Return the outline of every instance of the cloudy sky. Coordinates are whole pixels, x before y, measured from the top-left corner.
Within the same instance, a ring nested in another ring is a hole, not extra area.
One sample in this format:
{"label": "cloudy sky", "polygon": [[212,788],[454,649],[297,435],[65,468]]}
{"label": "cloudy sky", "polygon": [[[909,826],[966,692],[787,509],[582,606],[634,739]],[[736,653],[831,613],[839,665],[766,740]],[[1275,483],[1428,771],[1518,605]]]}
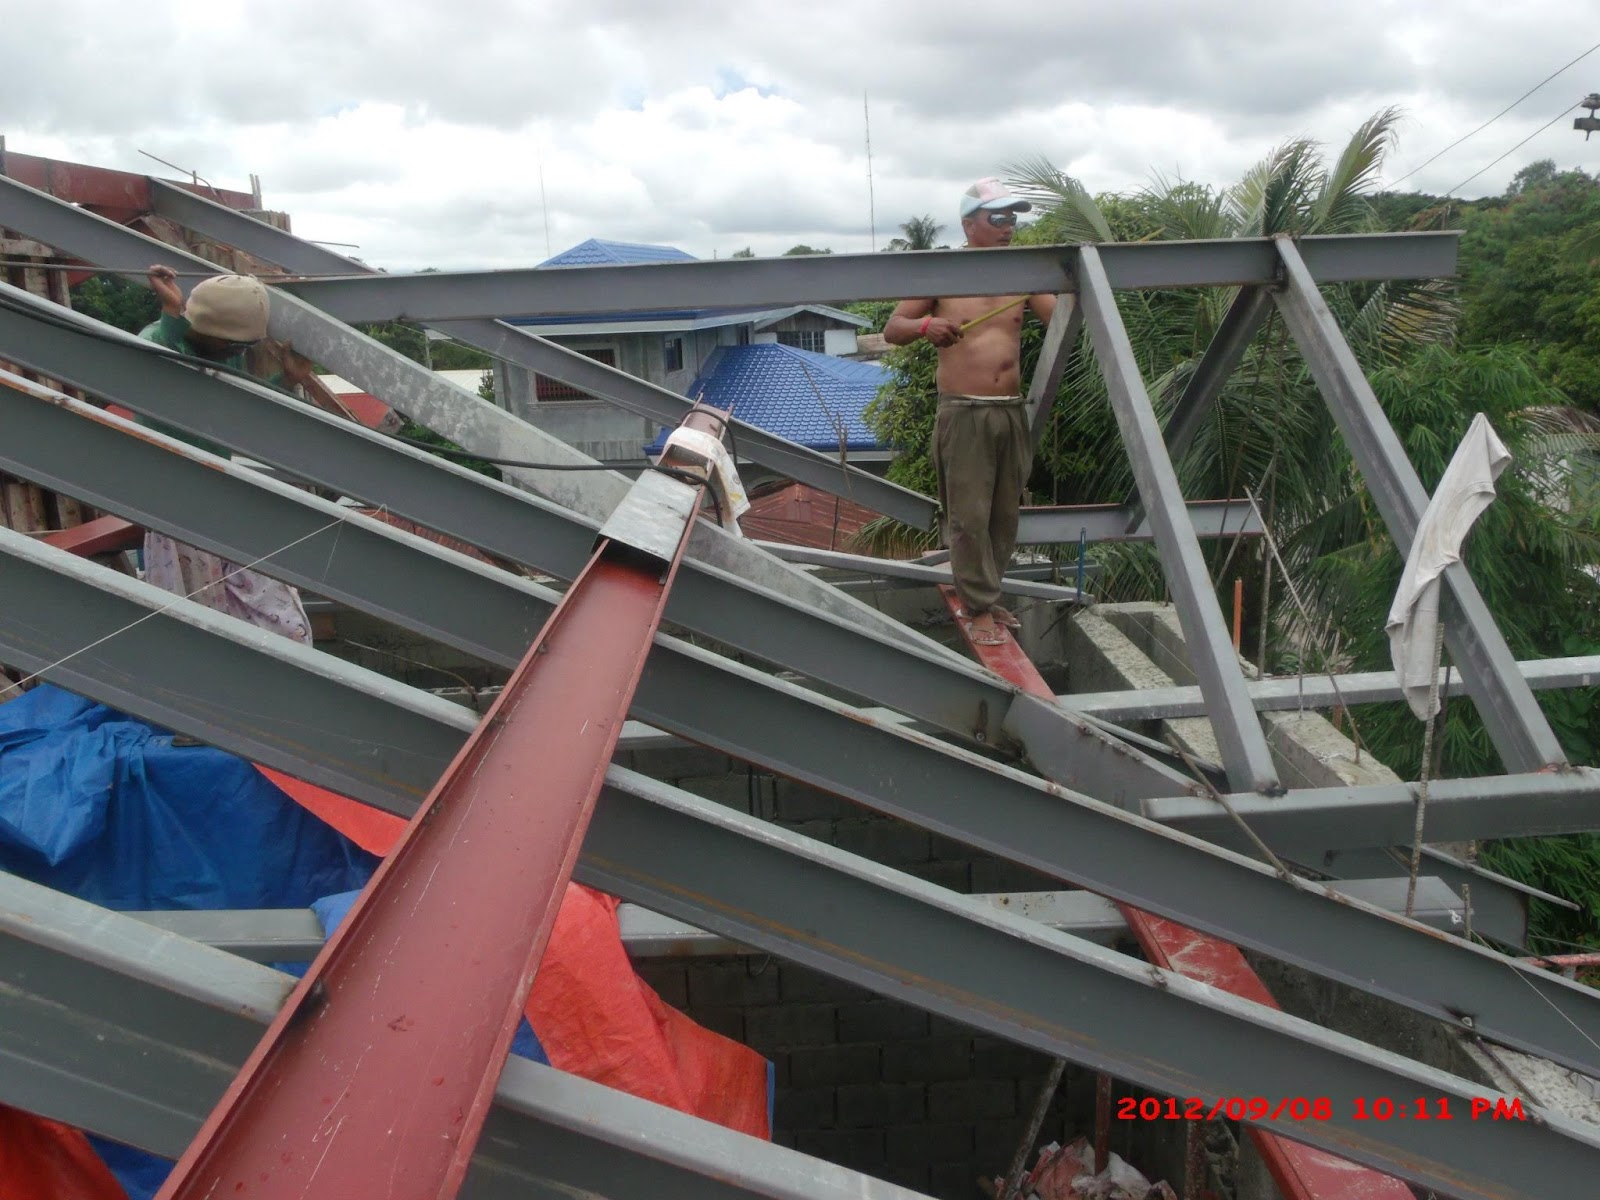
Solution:
{"label": "cloudy sky", "polygon": [[[1283,139],[1306,135],[1335,146],[1376,109],[1399,104],[1407,115],[1387,176],[1400,177],[1600,40],[1600,0],[1241,0],[1204,6],[1173,0],[1115,0],[1111,3],[770,0],[140,0],[0,0],[9,52],[0,75],[0,129],[13,151],[170,175],[141,150],[193,170],[217,186],[243,189],[258,174],[268,206],[290,212],[301,236],[359,244],[356,256],[390,270],[528,265],[587,237],[669,243],[700,256],[779,253],[798,242],[850,252],[873,247],[862,95],[869,95],[877,245],[910,216],[928,213],[953,228],[956,196],[971,180],[1041,154],[1097,191],[1137,189],[1157,176],[1226,184]],[[1404,187],[1440,192],[1455,186],[1600,85],[1597,51],[1472,138],[1408,178]],[[1501,192],[1516,169],[1540,158],[1600,171],[1600,143],[1572,131],[1571,112],[1460,190],[1465,197]]]}

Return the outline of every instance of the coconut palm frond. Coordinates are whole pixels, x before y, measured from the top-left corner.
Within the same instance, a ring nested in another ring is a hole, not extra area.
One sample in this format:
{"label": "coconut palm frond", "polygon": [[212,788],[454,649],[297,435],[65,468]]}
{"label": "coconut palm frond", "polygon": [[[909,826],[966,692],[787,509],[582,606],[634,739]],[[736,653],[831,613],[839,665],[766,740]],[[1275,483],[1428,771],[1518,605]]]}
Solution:
{"label": "coconut palm frond", "polygon": [[1041,223],[1047,220],[1058,228],[1061,241],[1073,243],[1101,243],[1115,240],[1108,221],[1096,202],[1082,183],[1061,171],[1041,156],[1023,160],[1007,167],[1007,182],[1016,193],[1031,201],[1046,213]]}
{"label": "coconut palm frond", "polygon": [[1360,126],[1350,139],[1333,168],[1326,175],[1320,193],[1312,204],[1304,233],[1345,233],[1369,227],[1373,218],[1365,196],[1377,182],[1384,157],[1392,145],[1401,113],[1397,107],[1389,107],[1375,114]]}
{"label": "coconut palm frond", "polygon": [[1233,224],[1224,195],[1205,185],[1183,181],[1169,181],[1158,175],[1142,195],[1149,216],[1159,228],[1163,238],[1177,240],[1218,239],[1232,236]]}
{"label": "coconut palm frond", "polygon": [[1589,436],[1600,434],[1600,416],[1569,405],[1535,406],[1522,409],[1516,414],[1529,430],[1542,435],[1560,436],[1565,435]]}
{"label": "coconut palm frond", "polygon": [[1227,194],[1228,211],[1235,221],[1235,236],[1267,236],[1273,233],[1298,230],[1324,177],[1314,143],[1307,139],[1296,139],[1282,145],[1250,170]]}

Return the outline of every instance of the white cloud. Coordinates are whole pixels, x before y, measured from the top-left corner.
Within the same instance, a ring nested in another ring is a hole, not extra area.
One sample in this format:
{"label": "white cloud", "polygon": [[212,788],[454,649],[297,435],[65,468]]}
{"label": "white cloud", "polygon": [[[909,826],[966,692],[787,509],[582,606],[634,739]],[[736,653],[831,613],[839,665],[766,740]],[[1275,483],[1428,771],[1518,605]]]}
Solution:
{"label": "white cloud", "polygon": [[[1127,0],[1118,6],[986,6],[931,0],[915,5],[824,0],[801,7],[775,0],[454,0],[281,0],[269,10],[237,0],[151,0],[136,8],[56,0],[7,14],[8,41],[32,50],[8,57],[0,94],[10,149],[134,170],[159,170],[143,149],[232,188],[259,174],[269,204],[290,211],[300,234],[360,244],[362,258],[389,268],[528,265],[553,251],[590,236],[674,243],[694,253],[778,252],[798,242],[864,251],[870,239],[862,96],[870,93],[878,244],[909,216],[930,212],[954,234],[953,200],[969,180],[1041,154],[1100,190],[1137,189],[1157,174],[1225,184],[1286,137],[1311,136],[1336,146],[1373,110],[1399,103],[1409,114],[1388,177],[1406,173],[1582,50],[1583,32],[1597,27],[1595,2],[1313,0],[1291,7],[1265,0],[1199,9],[1162,0]],[[1404,184],[1439,191],[1461,181],[1594,87],[1600,53]],[[1466,195],[1499,191],[1521,165],[1547,155],[1564,165],[1600,166],[1600,141],[1586,146],[1563,119],[1471,184]]]}

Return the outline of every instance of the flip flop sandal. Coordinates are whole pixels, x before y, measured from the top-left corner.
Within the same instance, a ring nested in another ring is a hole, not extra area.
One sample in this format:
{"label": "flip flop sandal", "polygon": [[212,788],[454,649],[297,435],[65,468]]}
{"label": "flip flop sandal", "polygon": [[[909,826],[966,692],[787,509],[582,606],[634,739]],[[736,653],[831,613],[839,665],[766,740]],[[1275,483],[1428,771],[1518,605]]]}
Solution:
{"label": "flip flop sandal", "polygon": [[997,623],[1011,629],[1019,629],[1023,626],[1019,618],[1000,605],[993,605],[989,611]]}

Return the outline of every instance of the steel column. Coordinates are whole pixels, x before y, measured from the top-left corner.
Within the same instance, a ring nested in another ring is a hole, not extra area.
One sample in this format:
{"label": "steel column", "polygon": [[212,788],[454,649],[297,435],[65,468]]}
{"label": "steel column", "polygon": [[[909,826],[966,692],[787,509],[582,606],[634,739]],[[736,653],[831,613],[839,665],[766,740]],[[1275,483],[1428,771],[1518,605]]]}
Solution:
{"label": "steel column", "polygon": [[[0,411],[30,436],[0,443],[0,457],[21,473],[248,562],[273,552],[273,571],[509,666],[517,662],[549,600],[531,584],[494,587],[499,574],[475,565],[456,572],[454,555],[435,549],[404,562],[407,541],[338,510],[141,429],[129,438],[126,423],[32,384],[28,395],[0,386]],[[106,381],[124,397],[139,386],[143,366],[161,369],[134,399],[178,425],[198,424],[222,441],[247,441],[259,459],[393,509],[439,531],[464,537],[497,554],[567,576],[593,543],[595,529],[526,495],[325,416],[252,385],[229,386],[149,354],[118,358],[120,348],[84,338],[60,358],[95,382]],[[754,655],[806,672],[969,739],[997,746],[1015,690],[961,659],[936,661],[700,564],[687,563],[668,608],[669,618]],[[1053,708],[1016,741],[1036,744],[1053,777],[1113,802],[1181,793],[1187,780],[1069,713]],[[35,353],[61,331],[43,323],[25,347]],[[481,608],[460,607],[462,589],[483,595]],[[9,312],[0,306],[0,344],[5,344]]]}
{"label": "steel column", "polygon": [[[692,740],[769,763],[776,770],[1001,856],[1194,926],[1451,1022],[1469,1013],[1476,1032],[1599,1074],[1600,1056],[1581,1030],[1600,1024],[1600,996],[1540,971],[1524,970],[1481,948],[1443,939],[1347,898],[1331,903],[1320,884],[1281,880],[1266,868],[916,734],[871,722],[857,711],[686,646],[671,672],[662,672],[663,655],[648,662],[635,700],[638,711],[670,713],[686,693],[707,697],[694,714],[704,731],[675,718]],[[358,798],[408,815],[475,723],[461,707],[410,695],[411,708],[394,704],[388,681],[188,604],[171,605],[171,596],[0,530],[0,580],[12,602],[0,615],[0,657],[31,669],[54,661],[103,630],[126,631],[51,671],[59,683],[325,786],[355,780]],[[361,769],[376,743],[415,751],[384,758],[385,774],[375,778]],[[787,693],[796,700],[777,729],[762,693]],[[821,768],[806,744],[827,747],[829,759]],[[1542,992],[1545,1004],[1529,1004],[1529,988]]]}
{"label": "steel column", "polygon": [[1149,511],[1169,588],[1172,593],[1228,775],[1235,790],[1273,794],[1282,790],[1261,725],[1248,701],[1242,673],[1193,528],[1183,518],[1184,502],[1097,248],[1088,245],[1079,249],[1078,283],[1090,333],[1143,502]]}
{"label": "steel column", "polygon": [[[1325,301],[1302,255],[1290,239],[1277,240],[1285,276],[1284,287],[1273,296],[1336,421],[1401,555],[1409,551],[1429,498]],[[1566,756],[1527,685],[1516,670],[1515,660],[1463,563],[1447,567],[1443,576],[1454,601],[1455,616],[1445,622],[1446,643],[1507,770],[1528,771],[1566,763]]]}
{"label": "steel column", "polygon": [[[450,323],[439,327],[459,341],[585,391],[665,426],[676,425],[693,406],[685,397],[604,365],[516,327],[488,319]],[[869,507],[920,528],[932,528],[935,507],[928,498],[739,420],[730,420],[741,456],[831,493],[852,498]],[[156,212],[188,228],[299,273],[376,274],[370,267],[154,178],[149,182]]]}
{"label": "steel column", "polygon": [[371,1190],[375,1172],[387,1172],[389,1196],[450,1200],[462,1184],[610,760],[688,539],[701,489],[647,472],[622,507],[646,490],[669,488],[688,503],[675,505],[651,495],[649,516],[661,527],[663,560],[606,539],[543,628],[503,690],[278,1014],[261,1042],[161,1189],[163,1200],[195,1200],[247,1190],[256,1197],[345,1197]]}
{"label": "steel column", "polygon": [[[283,286],[346,322],[406,318],[429,320],[509,316],[517,318],[692,308],[775,308],[810,302],[916,296],[1052,294],[1077,290],[1071,277],[1071,247],[1045,246],[985,250],[930,251],[896,256],[864,254],[559,269],[529,269],[372,276],[298,281]],[[1279,270],[1270,238],[1115,244],[1099,247],[1110,286],[1121,289],[1264,284],[1275,282]],[[1455,273],[1457,235],[1450,232],[1310,237],[1302,241],[1308,263],[1319,281],[1437,277]]]}

